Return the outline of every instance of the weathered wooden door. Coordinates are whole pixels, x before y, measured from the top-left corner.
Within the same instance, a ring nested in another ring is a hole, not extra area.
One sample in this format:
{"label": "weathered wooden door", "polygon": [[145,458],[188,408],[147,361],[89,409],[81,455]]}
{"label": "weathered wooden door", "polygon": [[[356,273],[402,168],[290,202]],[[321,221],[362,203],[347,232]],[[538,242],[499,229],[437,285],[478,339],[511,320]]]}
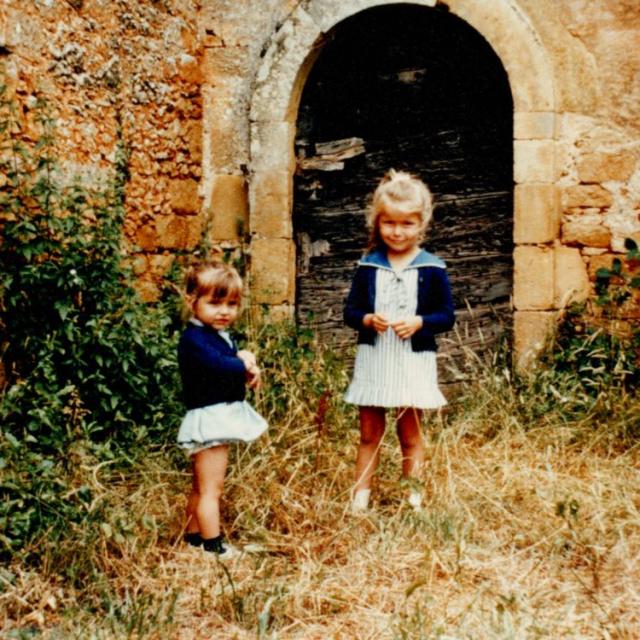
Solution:
{"label": "weathered wooden door", "polygon": [[298,251],[297,276],[297,311],[299,322],[311,322],[325,339],[341,342],[354,339],[351,331],[342,327],[342,306],[355,265],[366,244],[364,213],[368,197],[388,168],[407,169],[423,178],[434,194],[436,206],[426,248],[447,261],[457,309],[457,331],[442,339],[445,378],[456,378],[455,368],[467,346],[480,355],[490,354],[499,335],[511,324],[510,296],[512,287],[512,143],[513,113],[511,93],[504,67],[486,41],[462,20],[442,10],[401,4],[369,9],[341,23],[330,35],[305,85],[299,109],[296,148],[298,163],[295,179],[294,226]]}

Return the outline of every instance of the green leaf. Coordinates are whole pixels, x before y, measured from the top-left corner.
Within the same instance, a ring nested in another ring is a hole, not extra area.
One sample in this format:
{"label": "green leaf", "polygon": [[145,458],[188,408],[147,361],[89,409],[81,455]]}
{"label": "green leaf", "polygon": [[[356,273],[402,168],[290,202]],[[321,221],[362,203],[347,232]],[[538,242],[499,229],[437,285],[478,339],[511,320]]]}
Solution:
{"label": "green leaf", "polygon": [[612,263],[612,272],[616,275],[620,275],[622,268],[622,263],[620,259],[615,257]]}

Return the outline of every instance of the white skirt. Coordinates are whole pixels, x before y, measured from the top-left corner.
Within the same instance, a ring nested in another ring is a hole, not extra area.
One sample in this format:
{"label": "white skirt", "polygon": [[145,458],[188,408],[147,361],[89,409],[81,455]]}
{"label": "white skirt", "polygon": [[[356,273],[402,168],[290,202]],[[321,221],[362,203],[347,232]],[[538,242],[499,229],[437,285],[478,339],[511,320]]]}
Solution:
{"label": "white skirt", "polygon": [[201,408],[192,409],[187,412],[181,424],[177,438],[178,445],[191,455],[205,449],[235,442],[250,442],[256,439],[266,431],[268,426],[266,420],[255,411],[247,401],[236,401],[228,403],[219,403]]}
{"label": "white skirt", "polygon": [[377,336],[376,345],[360,344],[357,351],[352,381],[346,393],[345,400],[350,403],[362,406],[391,407],[411,407],[421,409],[436,409],[448,404],[440,390],[438,384],[436,354],[432,351],[413,352],[410,340],[400,340],[390,329],[381,336]]}

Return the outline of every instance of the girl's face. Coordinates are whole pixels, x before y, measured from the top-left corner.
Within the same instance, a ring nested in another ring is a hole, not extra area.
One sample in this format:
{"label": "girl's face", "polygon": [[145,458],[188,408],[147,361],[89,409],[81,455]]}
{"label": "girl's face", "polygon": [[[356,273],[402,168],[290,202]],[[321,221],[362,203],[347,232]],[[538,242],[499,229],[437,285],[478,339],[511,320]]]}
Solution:
{"label": "girl's face", "polygon": [[239,299],[235,297],[228,297],[221,299],[215,299],[208,295],[204,295],[196,299],[193,304],[193,310],[195,318],[199,320],[205,325],[217,330],[222,330],[228,327],[236,320],[239,313],[240,305]]}
{"label": "girl's face", "polygon": [[410,253],[419,245],[426,225],[424,223],[420,214],[401,212],[391,208],[387,208],[378,215],[377,222],[380,237],[388,249],[388,253],[397,257],[401,257]]}

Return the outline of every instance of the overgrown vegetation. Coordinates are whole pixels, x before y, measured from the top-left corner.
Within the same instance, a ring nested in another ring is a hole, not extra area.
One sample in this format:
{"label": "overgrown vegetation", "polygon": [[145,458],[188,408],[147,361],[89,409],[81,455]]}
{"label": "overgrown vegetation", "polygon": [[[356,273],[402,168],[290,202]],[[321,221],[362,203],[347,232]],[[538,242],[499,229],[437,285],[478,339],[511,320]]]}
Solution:
{"label": "overgrown vegetation", "polygon": [[33,113],[40,135],[37,142],[29,146],[22,141],[21,116],[13,102],[0,102],[1,172],[7,179],[0,193],[0,211],[3,239],[0,248],[0,270],[3,274],[0,294],[2,359],[7,383],[0,404],[3,437],[0,443],[3,472],[0,505],[0,556],[6,558],[15,551],[37,557],[46,537],[51,543],[67,532],[71,523],[92,523],[93,493],[87,484],[75,484],[87,461],[103,462],[139,445],[162,441],[171,431],[177,405],[174,338],[176,327],[163,305],[143,305],[131,285],[131,275],[123,263],[122,230],[127,163],[127,151],[121,143],[111,177],[102,189],[84,186],[79,180],[64,184],[54,154],[53,121],[44,103],[35,104]]}
{"label": "overgrown vegetation", "polygon": [[599,298],[591,309],[570,310],[544,366],[525,378],[515,376],[504,353],[492,367],[477,365],[474,378],[446,416],[427,418],[428,464],[423,477],[427,508],[416,515],[403,504],[398,447],[392,428],[384,439],[372,513],[354,519],[346,513],[357,443],[355,410],[341,401],[349,370],[338,354],[318,344],[313,334],[286,323],[271,324],[247,314],[244,328],[247,345],[257,351],[266,384],[252,399],[271,426],[259,443],[233,448],[223,507],[227,535],[250,552],[228,567],[180,544],[184,500],[190,479],[187,463],[172,444],[180,415],[175,350],[178,308],[170,293],[154,306],[140,303],[123,259],[122,233],[127,156],[122,148],[110,182],[101,190],[59,180],[53,152],[52,122],[45,109],[40,112],[41,140],[29,149],[20,144],[19,118],[6,101],[2,107],[2,162],[8,181],[0,190],[3,241],[0,246],[2,342],[7,381],[1,400],[0,477],[0,626],[8,638],[387,638],[400,639],[550,637],[633,638],[639,624],[640,570],[639,460],[638,333],[618,316],[636,293],[637,248],[630,243],[628,255],[599,276]]}

